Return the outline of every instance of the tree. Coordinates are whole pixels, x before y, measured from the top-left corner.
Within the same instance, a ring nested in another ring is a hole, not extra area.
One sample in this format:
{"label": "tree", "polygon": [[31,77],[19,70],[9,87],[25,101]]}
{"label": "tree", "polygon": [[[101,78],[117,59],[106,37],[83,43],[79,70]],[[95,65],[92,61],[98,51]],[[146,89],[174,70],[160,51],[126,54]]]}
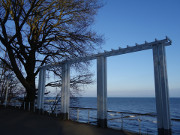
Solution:
{"label": "tree", "polygon": [[18,80],[13,72],[1,61],[0,62],[0,101],[2,105],[5,101],[6,96],[6,92],[8,93],[7,100],[9,102],[11,102],[12,99],[15,99],[20,100],[20,96],[21,98],[24,94],[24,90],[22,86]]}
{"label": "tree", "polygon": [[60,62],[64,60],[86,55],[92,53],[96,48],[102,41],[102,37],[98,35],[90,29],[90,27],[94,20],[94,16],[102,5],[98,0],[0,0],[0,48],[1,54],[5,53],[5,49],[8,52],[9,62],[0,55],[0,59],[14,72],[19,80],[25,88],[27,93],[26,98],[26,102],[34,102],[36,93],[35,78],[39,71],[39,67],[53,62]]}

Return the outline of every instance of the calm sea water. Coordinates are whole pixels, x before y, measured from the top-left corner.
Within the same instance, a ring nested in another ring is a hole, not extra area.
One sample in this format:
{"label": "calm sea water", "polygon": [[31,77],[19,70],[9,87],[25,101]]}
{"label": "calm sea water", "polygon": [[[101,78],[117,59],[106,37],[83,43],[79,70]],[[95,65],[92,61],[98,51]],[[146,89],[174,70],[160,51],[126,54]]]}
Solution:
{"label": "calm sea water", "polygon": [[[131,131],[144,133],[151,134],[157,134],[157,128],[156,111],[155,98],[108,98],[108,103],[107,101],[108,109],[108,127],[112,128],[129,130]],[[96,124],[97,112],[97,110],[85,109],[78,109],[71,108],[70,111],[70,118],[74,120],[78,120],[80,122],[89,122],[92,124]],[[170,108],[172,123],[172,129],[173,135],[175,134],[176,135],[180,134],[180,98],[170,98]],[[90,108],[97,108],[97,98],[91,97],[80,97],[82,98],[78,98],[71,100],[71,107]],[[118,112],[125,112],[123,113],[116,113]]]}
{"label": "calm sea water", "polygon": [[[108,98],[108,103],[107,101],[108,109],[108,110],[120,112],[126,112],[130,114],[123,114],[131,117],[123,118],[123,129],[131,130],[136,132],[140,132],[138,131],[141,130],[141,132],[152,134],[156,134],[157,133],[157,129],[156,112],[155,98]],[[180,121],[175,121],[175,120],[179,120],[180,120],[180,98],[170,98],[170,105],[171,119],[176,119],[172,121],[172,126],[173,134],[180,134]],[[89,108],[97,108],[97,98],[88,97],[80,97],[82,98],[78,98],[78,100],[73,104],[72,102],[72,106],[76,107]],[[108,112],[108,119],[112,119],[114,120],[109,120],[108,122],[108,126],[114,128],[122,128],[122,124],[121,115],[116,113]],[[81,117],[83,122],[83,116],[87,118],[87,111],[85,110],[79,110],[79,121]],[[96,111],[92,111],[91,110],[90,115],[96,117]],[[143,114],[150,114],[148,115],[133,115],[134,113]],[[116,119],[113,118],[118,118]]]}

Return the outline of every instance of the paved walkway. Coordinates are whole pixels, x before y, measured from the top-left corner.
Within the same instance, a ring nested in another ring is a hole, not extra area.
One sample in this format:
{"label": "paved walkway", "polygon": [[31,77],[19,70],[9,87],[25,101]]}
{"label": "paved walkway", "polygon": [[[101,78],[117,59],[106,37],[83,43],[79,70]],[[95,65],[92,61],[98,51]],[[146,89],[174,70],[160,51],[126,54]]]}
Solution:
{"label": "paved walkway", "polygon": [[82,124],[70,121],[62,121],[56,118],[40,115],[30,112],[25,112],[20,110],[10,109],[6,109],[0,108],[0,135],[134,135],[131,133],[109,129],[98,128],[98,127],[86,124]]}

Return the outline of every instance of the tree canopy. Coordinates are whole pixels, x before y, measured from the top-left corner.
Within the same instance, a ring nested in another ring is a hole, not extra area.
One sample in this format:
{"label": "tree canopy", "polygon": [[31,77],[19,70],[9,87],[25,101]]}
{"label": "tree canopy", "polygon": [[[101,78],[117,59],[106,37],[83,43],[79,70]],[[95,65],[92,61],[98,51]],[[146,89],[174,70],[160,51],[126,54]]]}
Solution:
{"label": "tree canopy", "polygon": [[[28,101],[34,101],[35,97],[36,88],[35,83],[35,78],[39,71],[39,67],[49,63],[56,62],[60,62],[66,59],[82,56],[89,54],[102,42],[102,37],[97,34],[92,30],[90,28],[94,20],[94,16],[95,16],[98,10],[102,5],[98,0],[0,0],[0,57],[1,61],[7,65],[16,75],[19,80],[26,89]],[[8,56],[8,60],[3,58],[2,56],[7,50]]]}

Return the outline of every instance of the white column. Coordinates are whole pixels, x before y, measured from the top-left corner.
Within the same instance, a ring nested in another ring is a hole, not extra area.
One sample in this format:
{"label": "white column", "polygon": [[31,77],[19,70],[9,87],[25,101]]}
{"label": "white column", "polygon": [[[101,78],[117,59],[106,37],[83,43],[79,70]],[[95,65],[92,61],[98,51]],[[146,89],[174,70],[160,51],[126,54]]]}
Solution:
{"label": "white column", "polygon": [[63,64],[62,69],[62,83],[61,98],[61,112],[64,120],[65,119],[69,119],[69,112],[70,96],[70,65],[68,63],[64,63],[66,64]]}
{"label": "white column", "polygon": [[106,57],[105,57],[102,56],[97,59],[97,115],[98,125],[102,127],[107,127],[107,72]]}
{"label": "white column", "polygon": [[37,105],[37,106],[39,110],[44,109],[44,97],[45,85],[46,73],[46,69],[45,68],[41,68],[39,73],[39,77],[38,90]]}
{"label": "white column", "polygon": [[6,86],[5,99],[5,108],[7,106],[8,94],[9,81],[9,79],[6,79]]}
{"label": "white column", "polygon": [[160,45],[155,45],[153,48],[154,69],[155,81],[155,90],[156,100],[157,118],[158,130],[161,134],[163,132],[166,133],[170,133],[171,131],[170,111],[169,108],[169,92],[167,75],[166,62],[165,46],[162,44],[158,44]]}

